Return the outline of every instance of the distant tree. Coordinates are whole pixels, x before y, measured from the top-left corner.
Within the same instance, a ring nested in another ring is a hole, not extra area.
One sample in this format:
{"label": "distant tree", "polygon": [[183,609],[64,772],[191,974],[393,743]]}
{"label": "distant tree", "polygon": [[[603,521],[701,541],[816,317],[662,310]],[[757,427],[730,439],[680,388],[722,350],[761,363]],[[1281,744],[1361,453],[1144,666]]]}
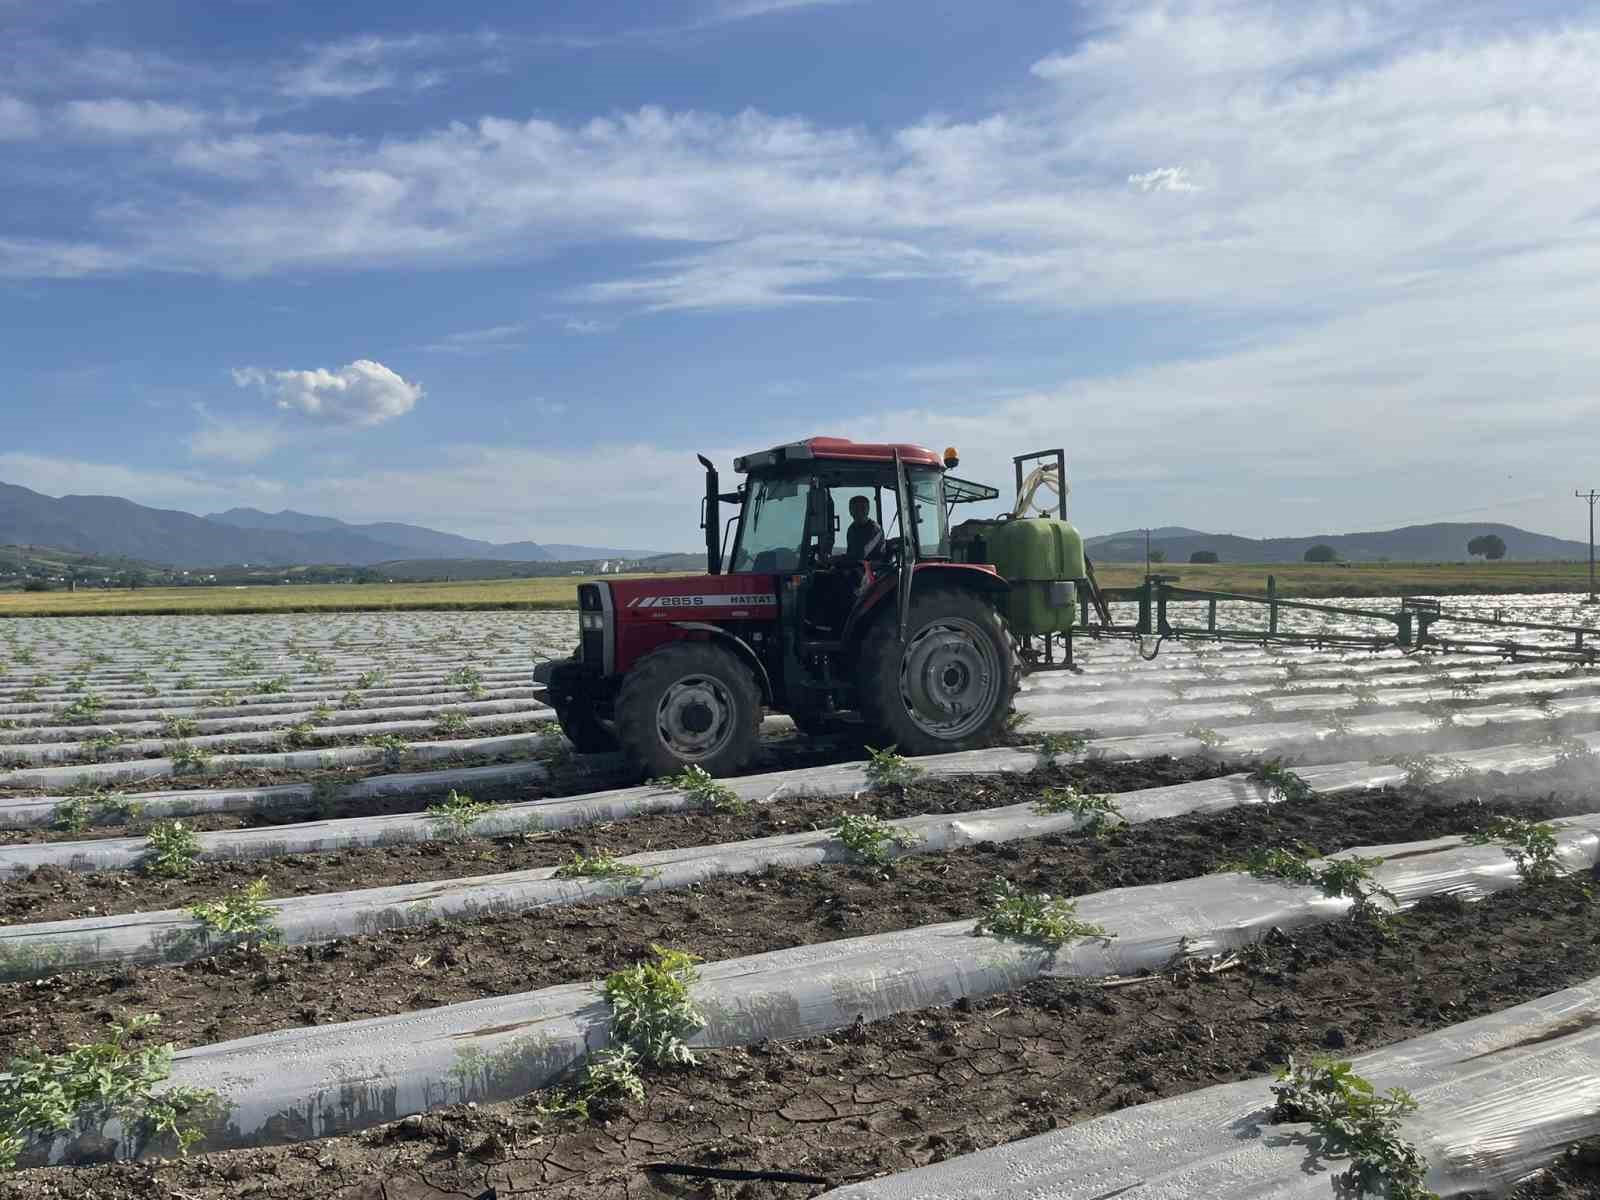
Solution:
{"label": "distant tree", "polygon": [[1158,549],[1154,549],[1149,552],[1149,561],[1152,563],[1165,563],[1167,559],[1166,551]]}
{"label": "distant tree", "polygon": [[36,578],[28,578],[23,585],[23,591],[35,593],[42,592],[47,592],[51,590],[51,586],[47,580]]}
{"label": "distant tree", "polygon": [[1190,564],[1215,564],[1219,562],[1218,554],[1214,551],[1208,550],[1197,550],[1192,553],[1189,560]]}
{"label": "distant tree", "polygon": [[1330,563],[1338,561],[1338,556],[1335,550],[1329,545],[1319,543],[1309,548],[1304,555],[1304,561],[1308,563]]}
{"label": "distant tree", "polygon": [[1486,534],[1471,539],[1467,545],[1468,553],[1474,556],[1480,556],[1492,561],[1497,561],[1504,558],[1507,552],[1507,548],[1502,538],[1493,534]]}

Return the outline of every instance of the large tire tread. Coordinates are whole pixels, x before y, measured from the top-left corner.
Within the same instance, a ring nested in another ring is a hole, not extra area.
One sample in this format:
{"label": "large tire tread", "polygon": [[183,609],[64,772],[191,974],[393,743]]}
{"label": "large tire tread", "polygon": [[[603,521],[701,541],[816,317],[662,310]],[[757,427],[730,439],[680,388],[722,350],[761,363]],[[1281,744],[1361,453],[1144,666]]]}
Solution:
{"label": "large tire tread", "polygon": [[664,692],[674,683],[688,674],[715,675],[725,684],[743,714],[732,739],[714,756],[695,763],[714,776],[734,775],[745,768],[757,752],[763,703],[760,689],[750,668],[733,653],[712,642],[677,642],[655,650],[638,661],[624,679],[615,705],[617,738],[623,750],[651,779],[675,774],[685,766],[662,742],[656,730],[656,709]]}
{"label": "large tire tread", "polygon": [[886,598],[861,639],[858,666],[858,686],[862,716],[881,746],[893,745],[903,755],[947,753],[991,746],[1003,737],[1007,714],[1011,711],[1020,682],[1014,645],[1001,618],[982,596],[969,589],[930,585],[913,593],[909,630],[913,634],[924,625],[943,616],[961,616],[988,630],[995,643],[1002,671],[1006,672],[990,718],[980,727],[962,738],[945,739],[929,733],[915,724],[906,712],[899,691],[899,674],[904,651],[897,637],[897,613],[894,595]]}

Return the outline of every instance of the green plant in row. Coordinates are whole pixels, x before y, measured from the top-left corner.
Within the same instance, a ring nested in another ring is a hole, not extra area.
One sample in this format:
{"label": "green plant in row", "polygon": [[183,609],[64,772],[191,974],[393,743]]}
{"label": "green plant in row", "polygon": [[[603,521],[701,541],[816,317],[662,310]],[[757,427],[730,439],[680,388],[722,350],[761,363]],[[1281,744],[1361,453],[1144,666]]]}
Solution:
{"label": "green plant in row", "polygon": [[1552,882],[1562,874],[1557,852],[1558,844],[1555,825],[1509,816],[1497,816],[1483,829],[1467,835],[1465,840],[1472,844],[1484,845],[1494,843],[1502,845],[1507,856],[1511,858],[1521,878],[1530,883]]}
{"label": "green plant in row", "polygon": [[1285,766],[1281,759],[1268,759],[1257,764],[1250,774],[1250,779],[1267,786],[1273,799],[1280,801],[1303,801],[1313,798],[1315,793],[1310,784],[1293,770]]}
{"label": "green plant in row", "polygon": [[1395,903],[1395,895],[1374,882],[1373,870],[1384,860],[1354,856],[1326,859],[1321,867],[1314,867],[1309,860],[1318,857],[1317,848],[1298,842],[1295,850],[1278,847],[1252,849],[1244,859],[1223,863],[1216,870],[1245,872],[1259,878],[1274,878],[1318,887],[1330,898],[1349,898],[1352,902],[1352,915],[1379,921],[1387,915],[1375,902],[1378,897]]}
{"label": "green plant in row", "polygon": [[267,880],[263,877],[246,886],[233,888],[228,896],[218,901],[196,903],[188,908],[190,915],[212,933],[231,939],[240,939],[250,953],[256,954],[266,945],[280,941],[282,936],[274,922],[275,911],[267,902]]}
{"label": "green plant in row", "polygon": [[1374,760],[1374,765],[1390,765],[1402,768],[1406,773],[1406,784],[1413,787],[1426,787],[1449,779],[1462,777],[1473,773],[1472,768],[1458,758],[1423,754],[1398,754]]}
{"label": "green plant in row", "polygon": [[707,812],[721,812],[736,815],[748,815],[749,804],[729,786],[719,781],[699,765],[687,765],[675,775],[660,778],[652,782],[656,785],[670,788],[688,796]]}
{"label": "green plant in row", "polygon": [[589,1056],[579,1083],[539,1107],[542,1116],[590,1118],[595,1102],[622,1099],[640,1102],[646,1096],[640,1065],[685,1066],[696,1061],[684,1038],[703,1024],[703,1018],[693,1005],[688,991],[698,977],[698,958],[685,952],[651,945],[652,959],[614,973],[602,983],[600,991],[612,1010],[614,1045]]}
{"label": "green plant in row", "polygon": [[1562,766],[1590,762],[1594,757],[1594,753],[1583,739],[1553,729],[1534,740],[1535,744],[1554,749],[1557,765]]}
{"label": "green plant in row", "polygon": [[411,748],[410,744],[405,737],[396,733],[388,733],[380,735],[370,735],[364,739],[366,745],[383,750],[387,760],[395,761],[403,757],[410,752]]}
{"label": "green plant in row", "polygon": [[167,716],[162,723],[162,733],[164,738],[178,740],[183,740],[196,735],[199,731],[199,724],[197,720],[187,717]]}
{"label": "green plant in row", "polygon": [[914,833],[894,826],[873,814],[842,814],[833,829],[833,835],[861,861],[878,866],[886,865],[890,859],[890,849],[895,846],[903,847],[915,844],[921,839]]}
{"label": "green plant in row", "polygon": [[462,841],[470,837],[477,822],[496,807],[492,803],[474,801],[470,796],[451,790],[447,799],[430,805],[424,815],[435,828],[436,836],[443,840]]}
{"label": "green plant in row", "polygon": [[1091,937],[1109,940],[1116,936],[1098,925],[1078,920],[1074,901],[1044,893],[1028,893],[1002,877],[994,878],[984,911],[974,926],[974,934],[1038,942],[1056,947],[1068,941]]}
{"label": "green plant in row", "polygon": [[1120,809],[1114,798],[1108,795],[1085,793],[1072,784],[1061,787],[1046,788],[1033,806],[1040,815],[1073,814],[1083,821],[1083,831],[1097,837],[1104,836],[1112,826],[1113,819],[1120,823]]}
{"label": "green plant in row", "polygon": [[575,851],[568,860],[557,867],[554,873],[555,878],[637,878],[646,875],[644,869],[634,864],[629,864],[607,851],[599,850],[590,856]]}
{"label": "green plant in row", "polygon": [[158,1015],[150,1014],[111,1026],[111,1039],[101,1043],[73,1043],[61,1054],[30,1053],[11,1059],[6,1076],[0,1078],[0,1169],[12,1170],[30,1138],[66,1134],[79,1124],[117,1118],[130,1133],[150,1136],[171,1135],[184,1154],[201,1135],[198,1120],[214,1111],[219,1099],[214,1091],[183,1087],[155,1090],[171,1073],[173,1045],[133,1045],[160,1022]]}
{"label": "green plant in row", "polygon": [[69,723],[91,720],[105,707],[105,700],[93,693],[85,692],[71,703],[63,707],[57,714],[62,721]]}
{"label": "green plant in row", "polygon": [[897,752],[897,748],[893,746],[883,749],[867,746],[868,761],[864,769],[870,787],[876,791],[902,790],[923,774],[922,768],[912,763]]}
{"label": "green plant in row", "polygon": [[212,758],[212,752],[185,740],[179,740],[164,744],[164,754],[172,761],[175,773],[196,772],[203,771]]}
{"label": "green plant in row", "polygon": [[1304,1065],[1290,1059],[1273,1085],[1275,1122],[1310,1123],[1324,1152],[1347,1157],[1351,1165],[1335,1179],[1337,1193],[1347,1197],[1381,1197],[1390,1200],[1439,1200],[1438,1196],[1424,1186],[1429,1164],[1417,1148],[1400,1137],[1400,1119],[1417,1109],[1416,1100],[1401,1087],[1380,1094],[1371,1083],[1354,1071],[1352,1063],[1323,1058]]}
{"label": "green plant in row", "polygon": [[147,873],[161,878],[181,878],[188,875],[198,860],[199,846],[193,831],[181,821],[171,820],[155,824],[147,834],[146,853],[140,864]]}
{"label": "green plant in row", "polygon": [[696,1061],[684,1038],[703,1024],[703,1018],[690,999],[690,986],[698,980],[697,957],[683,951],[651,945],[652,959],[609,975],[600,988],[613,1013],[613,1038],[635,1050],[644,1061],[656,1065],[691,1065]]}
{"label": "green plant in row", "polygon": [[463,713],[453,710],[448,710],[437,713],[432,731],[436,734],[442,736],[455,736],[466,732],[470,727],[468,719]]}
{"label": "green plant in row", "polygon": [[281,736],[282,744],[287,748],[294,749],[316,744],[316,725],[309,721],[304,721],[291,726],[284,730]]}
{"label": "green plant in row", "polygon": [[115,752],[127,739],[124,735],[114,731],[110,731],[85,740],[80,743],[81,756],[88,762],[98,762]]}
{"label": "green plant in row", "polygon": [[1057,765],[1057,759],[1063,757],[1079,757],[1087,751],[1093,735],[1091,731],[1073,731],[1061,733],[1048,733],[1041,736],[1037,745],[1038,761],[1037,765],[1039,769],[1048,769]]}
{"label": "green plant in row", "polygon": [[482,675],[474,666],[465,665],[453,671],[446,676],[445,681],[447,685],[469,688],[480,685],[482,681]]}
{"label": "green plant in row", "polygon": [[95,821],[107,824],[125,822],[137,816],[140,809],[138,802],[126,798],[105,788],[91,784],[81,783],[74,786],[68,798],[57,804],[53,812],[53,827],[64,832],[82,833]]}
{"label": "green plant in row", "polygon": [[1204,752],[1214,752],[1226,743],[1227,737],[1214,728],[1197,724],[1187,727],[1184,731],[1184,736],[1191,738],[1201,743]]}

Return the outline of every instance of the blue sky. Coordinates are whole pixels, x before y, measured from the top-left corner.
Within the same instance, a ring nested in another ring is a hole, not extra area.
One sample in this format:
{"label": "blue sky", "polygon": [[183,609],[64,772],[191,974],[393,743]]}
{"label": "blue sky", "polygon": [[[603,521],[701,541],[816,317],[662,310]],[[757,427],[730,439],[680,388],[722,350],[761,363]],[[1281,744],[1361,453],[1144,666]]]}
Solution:
{"label": "blue sky", "polygon": [[1254,535],[1349,531],[1434,519],[1499,520],[1581,536],[1600,389],[1600,24],[1587,8],[1561,4],[871,0],[577,0],[532,4],[0,1],[0,478],[50,493],[103,492],[199,513],[239,504],[418,522],[493,539],[694,547],[698,450],[721,458],[812,432],[960,445],[968,474],[1005,483],[1012,452],[1067,445],[1076,521],[1092,533],[1159,523]]}

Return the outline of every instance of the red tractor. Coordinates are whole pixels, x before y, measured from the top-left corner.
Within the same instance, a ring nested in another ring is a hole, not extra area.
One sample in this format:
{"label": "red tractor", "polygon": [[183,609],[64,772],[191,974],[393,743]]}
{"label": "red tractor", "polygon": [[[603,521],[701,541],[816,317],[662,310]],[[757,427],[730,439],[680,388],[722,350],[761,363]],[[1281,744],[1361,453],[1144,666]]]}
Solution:
{"label": "red tractor", "polygon": [[[542,664],[536,673],[565,733],[580,752],[623,751],[650,775],[664,775],[694,764],[717,776],[740,771],[755,752],[763,709],[788,713],[805,732],[820,732],[844,712],[858,713],[869,737],[913,755],[986,745],[1002,730],[1019,679],[1013,585],[985,550],[996,526],[1058,526],[1075,539],[1062,504],[1061,521],[968,521],[953,540],[949,517],[956,504],[997,499],[997,489],[950,476],[958,458],[907,444],[863,444],[835,438],[812,438],[739,458],[734,467],[749,478],[735,492],[721,493],[715,466],[704,457],[707,575],[588,582],[578,587],[580,645],[572,659]],[[864,497],[878,535],[845,555],[840,514]],[[1050,581],[1047,627],[1071,628],[1072,582]],[[738,504],[731,546],[724,559],[720,504]],[[1055,457],[1057,491],[1064,495],[1064,455],[1055,450],[1018,459],[1019,489],[1024,460]]]}

